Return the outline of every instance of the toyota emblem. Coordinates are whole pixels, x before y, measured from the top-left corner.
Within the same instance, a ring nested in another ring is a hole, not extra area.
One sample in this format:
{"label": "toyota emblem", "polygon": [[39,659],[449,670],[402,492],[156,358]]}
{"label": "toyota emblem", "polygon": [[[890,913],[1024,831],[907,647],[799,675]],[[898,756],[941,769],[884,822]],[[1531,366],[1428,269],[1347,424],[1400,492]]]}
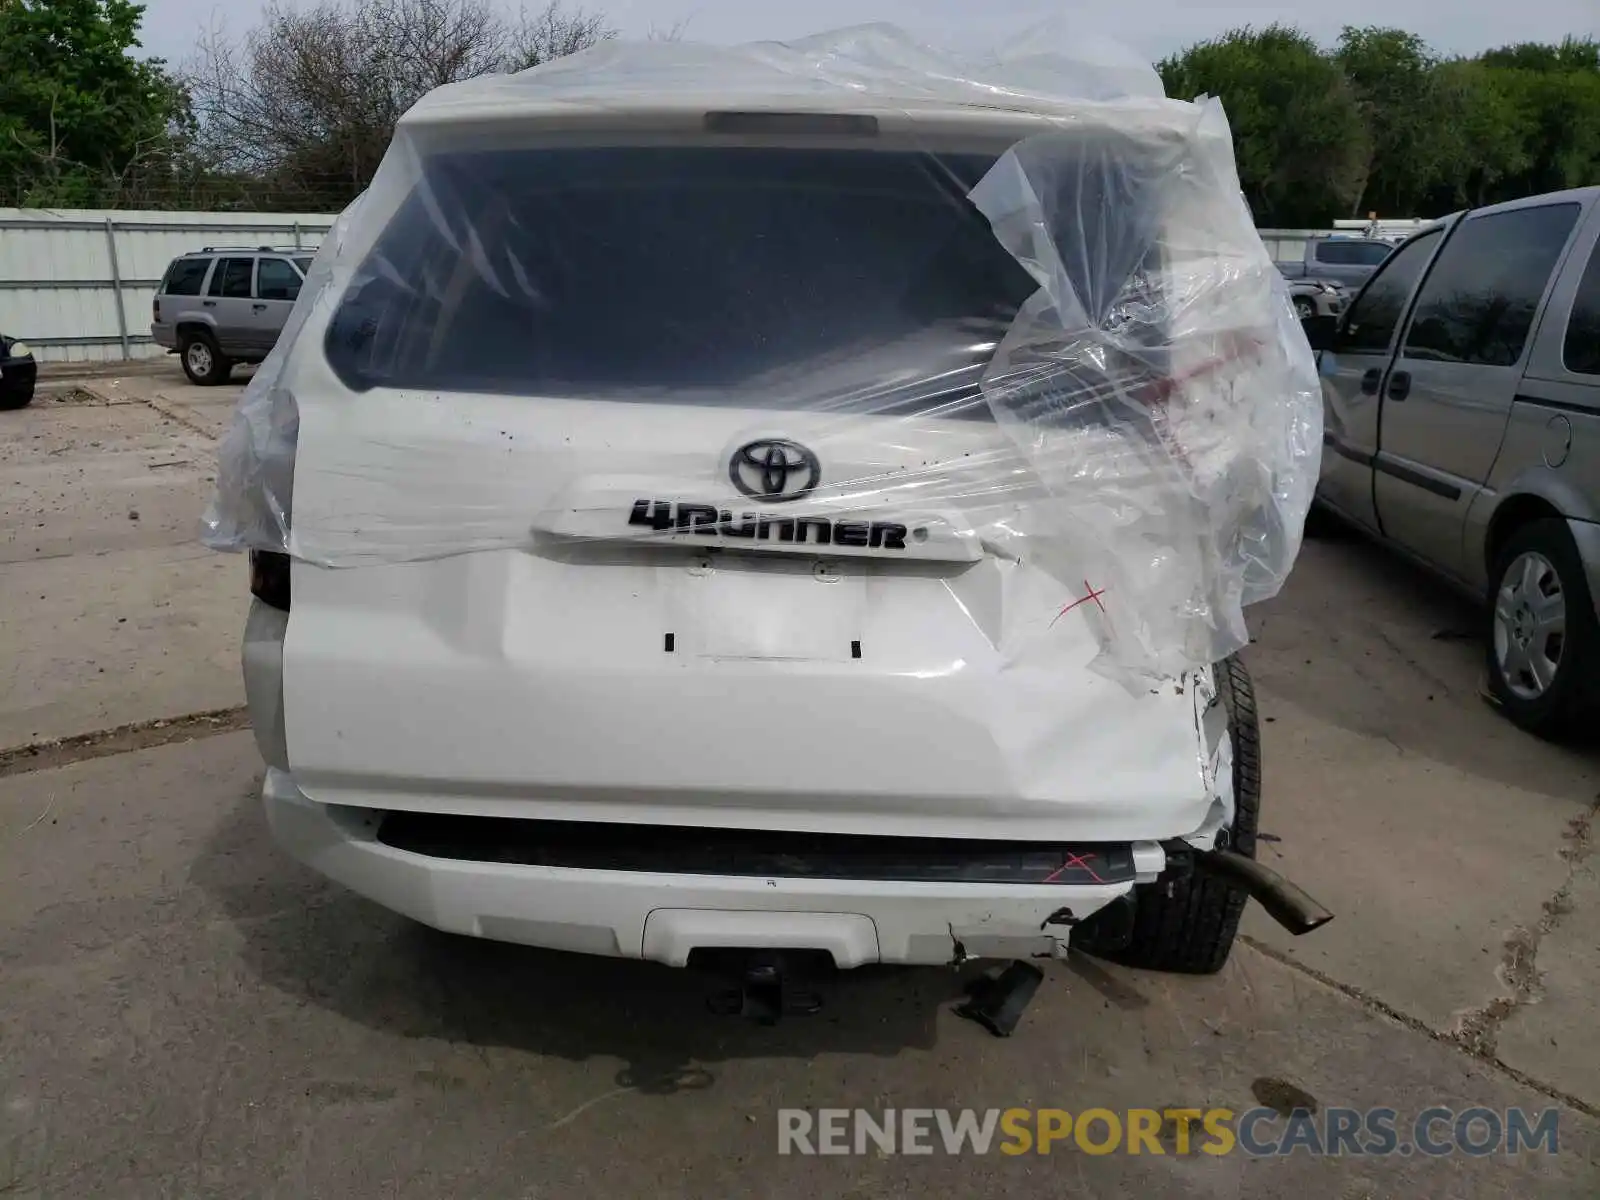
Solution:
{"label": "toyota emblem", "polygon": [[798,443],[782,439],[761,439],[744,444],[735,451],[729,463],[729,476],[734,487],[745,496],[768,502],[783,502],[801,499],[817,487],[821,480],[820,462],[813,452]]}

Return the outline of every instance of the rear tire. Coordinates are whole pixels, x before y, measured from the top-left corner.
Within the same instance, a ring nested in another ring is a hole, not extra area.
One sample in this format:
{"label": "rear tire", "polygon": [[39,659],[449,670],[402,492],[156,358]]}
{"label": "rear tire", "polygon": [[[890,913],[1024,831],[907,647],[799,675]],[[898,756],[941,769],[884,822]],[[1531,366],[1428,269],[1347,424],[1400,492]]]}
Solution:
{"label": "rear tire", "polygon": [[[1135,887],[1134,892],[1135,913],[1132,937],[1124,948],[1105,952],[1102,957],[1129,967],[1185,974],[1213,974],[1227,962],[1248,896],[1246,892],[1212,876],[1195,872],[1183,877]],[[1232,743],[1235,814],[1228,848],[1254,859],[1260,806],[1260,754],[1258,717],[1253,685],[1245,665],[1232,655],[1214,668],[1219,697],[1227,712]]]}
{"label": "rear tire", "polygon": [[1296,296],[1293,300],[1293,305],[1298,319],[1302,321],[1314,318],[1317,314],[1316,306],[1308,297]]}
{"label": "rear tire", "polygon": [[[1497,553],[1491,571],[1486,648],[1487,679],[1490,696],[1511,721],[1534,735],[1550,738],[1572,737],[1592,728],[1600,709],[1600,633],[1584,566],[1564,520],[1547,518],[1527,523],[1511,533]],[[1541,624],[1542,604],[1560,607],[1562,632],[1551,635]],[[1542,686],[1538,673],[1548,675]]]}
{"label": "rear tire", "polygon": [[199,386],[215,386],[228,382],[233,366],[232,361],[223,356],[213,335],[207,330],[192,330],[181,333],[179,348],[184,370],[190,380]]}

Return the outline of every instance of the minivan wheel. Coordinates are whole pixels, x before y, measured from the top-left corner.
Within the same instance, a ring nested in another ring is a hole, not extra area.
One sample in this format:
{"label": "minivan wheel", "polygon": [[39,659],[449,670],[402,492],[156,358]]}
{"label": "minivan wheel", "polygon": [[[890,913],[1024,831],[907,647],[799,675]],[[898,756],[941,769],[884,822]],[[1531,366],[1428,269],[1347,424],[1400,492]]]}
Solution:
{"label": "minivan wheel", "polygon": [[1292,298],[1297,318],[1303,321],[1315,317],[1317,313],[1315,304],[1307,297],[1299,296]]}
{"label": "minivan wheel", "polygon": [[[1213,974],[1227,962],[1248,896],[1245,892],[1214,876],[1192,872],[1185,876],[1135,887],[1133,933],[1125,946],[1099,953],[1091,944],[1083,949],[1129,967],[1189,974]],[[1219,697],[1226,710],[1232,746],[1235,817],[1229,833],[1229,849],[1254,859],[1259,815],[1261,762],[1258,718],[1252,680],[1242,661],[1232,655],[1214,668]]]}
{"label": "minivan wheel", "polygon": [[1574,732],[1600,710],[1600,634],[1583,565],[1564,520],[1548,518],[1528,523],[1514,531],[1498,551],[1491,576],[1487,670],[1490,695],[1513,722],[1538,736],[1555,737]]}
{"label": "minivan wheel", "polygon": [[196,384],[204,386],[215,386],[226,382],[231,374],[233,363],[222,355],[213,336],[206,330],[186,331],[183,336],[180,353],[186,375]]}

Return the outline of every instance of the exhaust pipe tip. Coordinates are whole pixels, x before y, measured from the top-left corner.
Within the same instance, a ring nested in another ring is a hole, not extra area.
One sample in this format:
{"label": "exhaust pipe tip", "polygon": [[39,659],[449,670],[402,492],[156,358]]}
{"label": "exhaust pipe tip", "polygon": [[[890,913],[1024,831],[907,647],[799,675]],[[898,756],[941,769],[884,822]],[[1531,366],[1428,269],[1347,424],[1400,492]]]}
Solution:
{"label": "exhaust pipe tip", "polygon": [[1194,854],[1194,868],[1225,879],[1246,891],[1272,918],[1293,935],[1302,936],[1319,928],[1333,919],[1334,914],[1293,883],[1258,861],[1229,850],[1204,850]]}
{"label": "exhaust pipe tip", "polygon": [[1016,960],[997,975],[980,977],[969,987],[969,999],[956,1008],[956,1013],[981,1025],[996,1037],[1005,1038],[1011,1036],[1043,979],[1043,972],[1032,963]]}

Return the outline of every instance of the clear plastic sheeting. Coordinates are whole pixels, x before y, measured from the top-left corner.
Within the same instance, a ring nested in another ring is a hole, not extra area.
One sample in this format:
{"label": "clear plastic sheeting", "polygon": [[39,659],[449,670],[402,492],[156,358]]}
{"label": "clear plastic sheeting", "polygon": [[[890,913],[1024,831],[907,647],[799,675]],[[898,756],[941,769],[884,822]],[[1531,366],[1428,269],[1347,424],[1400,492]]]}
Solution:
{"label": "clear plastic sheeting", "polygon": [[317,313],[327,311],[330,290],[339,271],[344,245],[361,205],[363,194],[338,217],[318,248],[292,312],[273,348],[250,381],[221,440],[215,492],[202,521],[202,543],[214,549],[231,552],[249,549],[288,551],[293,481],[299,431],[299,403],[285,376],[289,356],[303,351],[300,337]]}
{"label": "clear plastic sheeting", "polygon": [[[287,331],[248,387],[225,443],[204,541],[217,549],[272,549],[333,569],[482,552],[652,542],[669,546],[919,562],[951,580],[990,564],[1013,596],[1059,593],[1059,618],[1086,622],[1100,645],[1097,667],[1136,687],[1209,665],[1247,642],[1242,608],[1277,593],[1293,563],[1319,468],[1322,405],[1313,358],[1241,196],[1221,105],[1163,99],[1155,73],[1128,52],[1083,39],[1034,37],[1001,51],[959,59],[876,25],[787,44],[612,43],[529,71],[440,88],[404,118],[374,183],[325,241]],[[1002,653],[1027,656],[1045,631],[994,623]]]}

